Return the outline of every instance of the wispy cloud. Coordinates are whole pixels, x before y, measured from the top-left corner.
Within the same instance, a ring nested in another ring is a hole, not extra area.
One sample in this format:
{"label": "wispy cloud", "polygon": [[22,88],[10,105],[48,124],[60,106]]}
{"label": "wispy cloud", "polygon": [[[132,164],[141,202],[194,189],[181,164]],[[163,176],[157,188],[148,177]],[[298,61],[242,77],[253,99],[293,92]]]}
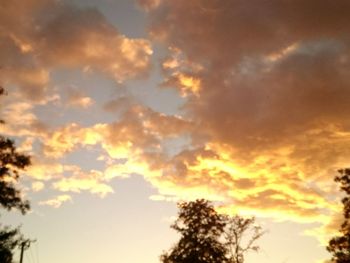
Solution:
{"label": "wispy cloud", "polygon": [[71,196],[67,195],[59,195],[51,199],[44,201],[39,202],[39,205],[43,205],[50,206],[54,208],[58,208],[64,203],[72,200]]}
{"label": "wispy cloud", "polygon": [[108,185],[104,182],[104,178],[103,173],[94,170],[87,172],[85,172],[80,169],[76,167],[73,172],[73,176],[65,177],[61,178],[54,183],[53,186],[56,189],[63,192],[74,192],[79,193],[82,191],[88,191],[101,197],[105,196],[109,193],[113,193],[113,189]]}

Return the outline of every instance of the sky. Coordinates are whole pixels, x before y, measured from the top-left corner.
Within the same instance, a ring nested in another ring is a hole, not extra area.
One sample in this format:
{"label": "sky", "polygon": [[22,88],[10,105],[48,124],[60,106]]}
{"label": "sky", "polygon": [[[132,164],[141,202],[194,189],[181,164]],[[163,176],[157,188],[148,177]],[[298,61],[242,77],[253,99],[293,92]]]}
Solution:
{"label": "sky", "polygon": [[325,263],[330,257],[325,248],[330,237],[337,233],[341,220],[340,192],[333,179],[338,169],[350,166],[350,56],[350,2],[346,0],[331,1],[325,0],[249,0],[113,0],[0,0],[0,83],[8,92],[1,100],[0,112],[7,125],[0,125],[0,133],[15,140],[18,149],[32,157],[32,165],[21,174],[20,187],[24,198],[31,200],[32,211],[24,216],[16,212],[2,213],[2,223],[22,226],[23,233],[36,240],[25,254],[24,262],[39,263],[157,263],[163,251],[169,250],[179,237],[170,227],[177,213],[177,201],[205,198],[215,203],[219,212],[254,217],[267,233],[259,240],[260,252],[247,255],[247,263]]}

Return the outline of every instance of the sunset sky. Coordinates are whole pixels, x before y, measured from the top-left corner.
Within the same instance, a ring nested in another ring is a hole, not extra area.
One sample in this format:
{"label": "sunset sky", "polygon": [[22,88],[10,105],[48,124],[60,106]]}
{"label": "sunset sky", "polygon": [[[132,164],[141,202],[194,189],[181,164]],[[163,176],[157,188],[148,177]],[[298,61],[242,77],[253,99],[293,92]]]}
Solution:
{"label": "sunset sky", "polygon": [[157,263],[162,252],[171,248],[179,236],[169,227],[177,214],[176,201],[203,198],[213,201],[221,212],[255,217],[267,232],[259,241],[261,252],[249,254],[246,263],[324,263],[330,256],[325,249],[326,241],[335,234],[341,220],[340,191],[333,181],[337,169],[350,166],[350,0],[110,0],[0,0],[0,83],[8,92],[1,99],[0,115],[7,123],[0,126],[0,133],[15,140],[19,149],[32,156],[32,166],[22,173],[20,184],[24,197],[31,201],[32,209],[25,217],[16,212],[2,214],[2,222],[14,225],[22,224],[22,233],[37,240],[25,254],[24,263]]}

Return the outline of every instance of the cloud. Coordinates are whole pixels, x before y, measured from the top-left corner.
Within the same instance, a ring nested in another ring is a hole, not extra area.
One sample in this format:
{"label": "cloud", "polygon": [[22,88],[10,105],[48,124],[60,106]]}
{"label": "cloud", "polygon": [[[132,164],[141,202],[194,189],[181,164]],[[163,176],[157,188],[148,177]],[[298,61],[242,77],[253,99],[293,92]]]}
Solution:
{"label": "cloud", "polygon": [[342,212],[340,212],[341,208],[340,209],[340,205],[338,211],[333,214],[332,217],[327,218],[325,223],[315,228],[311,229],[307,229],[304,233],[306,235],[314,237],[319,240],[319,241],[322,245],[327,246],[329,242],[330,239],[336,236],[341,236],[341,231],[340,233],[341,226],[344,221],[344,217]]}
{"label": "cloud", "polygon": [[135,104],[130,97],[124,96],[118,97],[120,98],[110,100],[103,105],[103,109],[108,112],[115,113],[121,112],[123,113],[133,105],[135,105]]}
{"label": "cloud", "polygon": [[61,127],[49,133],[43,146],[43,151],[46,156],[53,158],[59,158],[81,147],[101,144],[102,148],[106,150],[110,156],[116,159],[128,158],[133,153],[140,153],[152,151],[158,151],[162,148],[161,141],[181,134],[186,133],[190,130],[191,123],[178,116],[172,115],[167,115],[153,111],[150,108],[139,105],[133,105],[122,114],[119,120],[111,123],[102,123],[89,127],[82,127],[74,122]]}
{"label": "cloud", "polygon": [[85,129],[81,127],[75,123],[71,123],[67,125],[59,128],[55,130],[48,134],[48,138],[43,145],[43,153],[47,156],[51,158],[60,158],[66,154],[71,152],[78,148],[79,145],[94,145],[101,141],[103,136],[102,133],[105,129],[105,125],[101,124],[97,124],[93,127]]}
{"label": "cloud", "polygon": [[64,203],[69,201],[72,202],[72,200],[71,196],[65,194],[63,195],[59,195],[51,199],[44,201],[39,202],[39,205],[43,205],[50,206],[54,208],[58,208]]}
{"label": "cloud", "polygon": [[78,167],[73,171],[73,175],[68,177],[64,177],[60,179],[53,183],[53,187],[58,190],[64,192],[74,192],[79,193],[82,191],[88,191],[101,197],[105,197],[108,193],[113,193],[113,189],[105,183],[103,173],[94,170],[87,172],[82,171]]}
{"label": "cloud", "polygon": [[32,165],[28,167],[26,171],[25,172],[26,175],[35,180],[44,181],[48,181],[59,178],[66,172],[70,172],[75,167],[72,165],[64,165],[51,159],[47,158],[46,159],[44,155],[39,157],[35,155],[31,157]]}
{"label": "cloud", "polygon": [[[5,122],[5,125],[1,125],[0,128],[1,133],[11,136],[23,136],[43,138],[48,131],[48,126],[39,119],[34,112],[35,105],[29,101],[23,98],[23,96],[19,93],[14,92],[7,96],[3,96],[1,99],[2,105],[1,110],[1,114],[2,118]],[[37,103],[45,103],[54,101],[59,98],[55,96],[50,96],[52,97],[47,97]],[[27,140],[31,140],[28,137]],[[28,147],[29,145],[25,146]]]}
{"label": "cloud", "polygon": [[43,61],[50,65],[57,65],[77,67],[89,67],[109,74],[119,81],[135,76],[140,73],[144,73],[147,69],[149,64],[149,58],[152,53],[149,41],[142,39],[130,39],[119,33],[103,16],[97,9],[86,9],[82,10],[72,6],[63,6],[57,10],[50,10],[54,14],[54,18],[44,22],[42,27],[38,34],[40,39],[44,39],[40,47],[42,51],[41,55]]}
{"label": "cloud", "polygon": [[166,195],[183,195],[188,190],[205,193],[223,202],[227,208],[270,217],[301,222],[319,222],[325,225],[339,208],[331,197],[336,194],[332,178],[338,168],[350,165],[349,160],[350,124],[349,120],[350,108],[347,100],[350,96],[348,71],[350,66],[348,53],[349,45],[350,21],[347,10],[350,6],[349,1],[340,1],[335,4],[329,1],[273,1],[269,4],[263,4],[259,1],[228,0],[224,1],[161,1],[159,6],[148,12],[150,20],[150,35],[168,49],[168,56],[162,63],[165,79],[164,85],[178,90],[179,94],[186,97],[183,117],[192,123],[190,131],[191,143],[187,149],[170,159],[161,159],[161,176],[153,183]]}
{"label": "cloud", "polygon": [[144,9],[145,11],[149,11],[154,9],[158,7],[160,4],[162,0],[138,0],[138,5]]}
{"label": "cloud", "polygon": [[[108,183],[113,177],[109,179],[107,169],[105,173],[97,170],[90,170],[86,171],[78,166],[71,164],[60,164],[57,160],[43,157],[39,160],[33,158],[33,164],[25,171],[25,175],[34,180],[39,180],[32,183],[32,190],[35,192],[41,191],[45,188],[51,188],[63,192],[68,192],[79,193],[83,191],[98,195],[100,197],[104,197],[108,194],[113,193],[113,189]],[[56,205],[56,201],[52,201],[48,202]],[[58,204],[61,205],[62,202]]]}
{"label": "cloud", "polygon": [[[57,176],[52,176],[54,169],[34,165],[35,172],[30,172],[37,178],[54,178],[52,184],[55,189],[65,192],[76,192],[87,191],[102,196],[114,192],[108,183],[114,178],[126,178],[135,173],[142,175],[159,190],[156,200],[196,199],[204,196],[225,204],[225,212],[234,213],[238,211],[249,214],[258,214],[264,217],[270,217],[301,222],[327,222],[329,214],[338,209],[329,199],[325,190],[328,183],[321,174],[308,175],[303,164],[295,153],[294,144],[282,145],[242,157],[238,154],[244,150],[238,148],[234,150],[230,144],[224,144],[213,141],[206,141],[203,147],[198,146],[173,154],[167,153],[164,144],[167,138],[189,134],[193,136],[197,131],[192,122],[176,116],[170,116],[155,112],[146,107],[132,104],[123,114],[118,121],[86,127],[73,123],[57,129],[46,136],[43,151],[46,157],[58,160],[68,154],[82,148],[89,150],[90,146],[100,146],[107,157],[99,159],[107,164],[103,171],[92,171],[84,172],[74,166],[57,166]],[[308,150],[312,150],[313,143],[318,144],[327,132],[333,133],[332,129],[328,131],[313,131],[314,139],[309,139]],[[310,171],[320,169],[318,161],[309,161]],[[39,171],[51,171],[51,176],[43,174]],[[340,143],[345,134],[338,134]],[[324,143],[335,143],[326,139]],[[334,149],[342,146],[337,144]],[[319,177],[324,178],[318,183]],[[303,135],[300,140],[302,145]]]}
{"label": "cloud", "polygon": [[122,34],[111,24],[105,18],[96,8],[79,8],[74,5],[52,0],[29,0],[24,5],[21,1],[17,0],[1,4],[0,13],[0,62],[0,74],[1,84],[6,87],[15,85],[29,98],[34,101],[42,99],[50,89],[50,73],[56,69],[64,67],[100,72],[108,75],[117,81],[122,83],[125,79],[143,76],[147,73],[150,65],[149,60],[152,53],[152,49],[149,41],[145,39],[131,39]]}
{"label": "cloud", "polygon": [[34,192],[38,192],[42,190],[43,188],[44,190],[45,184],[43,182],[39,181],[36,181],[32,183],[32,189]]}
{"label": "cloud", "polygon": [[[187,133],[191,124],[180,117],[162,114],[140,105],[130,104],[130,108],[125,110],[120,119],[110,123],[101,123],[85,127],[75,123],[69,123],[63,126],[49,129],[41,136],[34,131],[30,132],[28,130],[31,126],[31,120],[37,118],[29,113],[29,121],[24,123],[22,136],[27,139],[23,141],[23,149],[28,149],[32,154],[32,164],[24,173],[30,178],[38,181],[32,190],[41,190],[44,185],[38,182],[45,181],[46,186],[51,187],[62,192],[78,192],[86,191],[102,197],[114,192],[109,183],[114,178],[126,178],[135,173],[148,177],[152,172],[159,173],[158,169],[162,167],[160,160],[166,160],[165,146],[161,144],[162,140],[170,139],[182,133]],[[67,159],[68,155],[78,150],[93,151],[100,147],[98,154],[102,157],[97,159],[105,164],[105,168],[98,170],[91,170],[85,171]]]}
{"label": "cloud", "polygon": [[65,88],[67,95],[66,102],[68,106],[73,107],[81,108],[85,109],[88,108],[94,104],[94,100],[90,97],[84,94],[82,90],[81,90],[76,87],[71,86],[66,88]]}
{"label": "cloud", "polygon": [[[315,187],[308,187],[301,183],[302,170],[295,171],[281,160],[279,164],[275,162],[279,167],[270,167],[274,157],[262,156],[249,165],[240,165],[239,158],[235,159],[227,154],[223,149],[212,149],[208,148],[182,152],[167,162],[163,159],[157,168],[158,176],[154,176],[157,172],[149,166],[149,179],[165,197],[177,196],[181,199],[191,199],[205,197],[216,201],[220,201],[224,206],[221,210],[227,213],[234,214],[238,212],[265,217],[273,217],[282,220],[291,220],[299,222],[317,222],[326,223],[328,219],[327,213],[325,214],[325,210],[334,211],[339,208],[333,204]],[[296,175],[297,171],[300,175]]]}
{"label": "cloud", "polygon": [[272,1],[266,5],[257,0],[247,2],[242,0],[209,1],[197,0],[188,3],[184,0],[174,2],[170,1],[162,1],[160,6],[151,15],[152,25],[151,30],[152,34],[165,36],[167,42],[185,52],[192,60],[213,63],[226,67],[236,63],[246,55],[251,56],[272,53],[295,42],[333,38],[342,38],[347,34],[350,21],[346,11],[350,4],[346,0],[342,0],[335,4],[328,1],[320,1],[314,0],[306,2],[301,0],[289,2]]}
{"label": "cloud", "polygon": [[[127,96],[105,103],[104,110],[117,115],[114,121],[87,125],[71,122],[55,127],[46,127],[36,114],[32,100],[42,104],[58,101],[83,108],[98,100],[81,91],[83,87],[67,89],[66,95],[54,98],[49,75],[57,68],[73,69],[106,74],[119,82],[146,75],[150,67],[151,43],[145,39],[132,39],[121,34],[94,8],[83,9],[60,2],[31,0],[22,5],[15,1],[5,4],[0,13],[0,42],[1,80],[5,84],[18,86],[22,96],[20,100],[13,99],[4,112],[10,124],[1,128],[3,133],[30,138],[23,142],[23,149],[38,149],[43,159],[36,158],[33,167],[27,171],[29,176],[63,192],[90,192],[102,197],[113,192],[109,182],[114,178],[125,178],[135,173],[142,175],[160,192],[150,199],[171,201],[205,197],[222,203],[224,212],[237,212],[306,223],[319,223],[325,229],[339,209],[333,197],[338,194],[331,179],[338,168],[350,165],[349,76],[349,41],[350,21],[348,13],[350,3],[346,1],[333,2],[320,0],[274,1],[266,5],[257,0],[187,1],[138,1],[145,9],[150,20],[150,37],[162,44],[167,55],[161,63],[164,79],[162,86],[176,89],[185,102],[177,115],[166,115],[139,104]],[[72,164],[57,164],[70,154],[81,149],[88,150],[97,149],[105,166],[100,170],[83,170]],[[172,140],[181,145],[177,150],[169,150]],[[13,18],[20,17],[21,24]]]}

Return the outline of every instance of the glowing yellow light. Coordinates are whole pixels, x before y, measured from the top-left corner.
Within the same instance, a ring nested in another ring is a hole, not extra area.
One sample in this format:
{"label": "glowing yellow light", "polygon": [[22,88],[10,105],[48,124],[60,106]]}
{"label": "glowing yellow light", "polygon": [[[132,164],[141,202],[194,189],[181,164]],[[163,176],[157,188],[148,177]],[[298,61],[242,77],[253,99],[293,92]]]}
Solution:
{"label": "glowing yellow light", "polygon": [[182,96],[185,96],[190,92],[196,95],[197,97],[199,94],[199,92],[201,88],[201,83],[200,79],[182,74],[178,74],[178,78],[180,83],[182,86]]}
{"label": "glowing yellow light", "polygon": [[290,45],[283,49],[271,54],[267,56],[267,60],[273,62],[277,61],[288,55],[294,51],[299,47],[299,45],[298,43],[294,43]]}

